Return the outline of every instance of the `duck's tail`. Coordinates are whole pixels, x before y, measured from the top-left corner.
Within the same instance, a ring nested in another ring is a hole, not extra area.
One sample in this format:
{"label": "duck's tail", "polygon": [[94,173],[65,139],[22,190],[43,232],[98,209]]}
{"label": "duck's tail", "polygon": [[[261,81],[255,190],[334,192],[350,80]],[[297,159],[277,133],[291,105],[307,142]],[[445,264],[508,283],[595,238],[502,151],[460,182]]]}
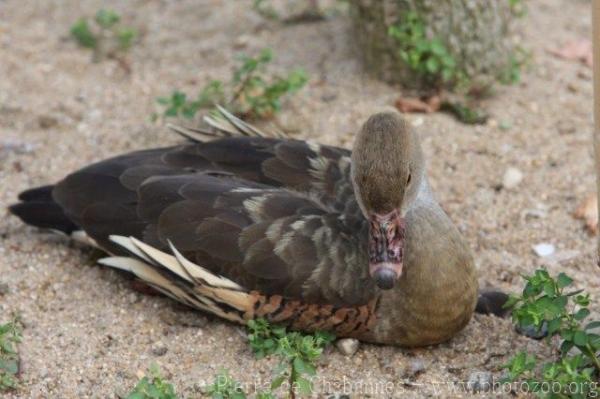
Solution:
{"label": "duck's tail", "polygon": [[241,136],[271,138],[287,138],[288,136],[282,131],[275,129],[269,129],[269,131],[262,130],[238,118],[220,105],[216,105],[215,111],[204,117],[204,121],[208,126],[208,128],[196,128],[184,127],[171,124],[167,125],[171,130],[192,141],[199,142],[203,142],[215,139],[221,137],[228,137]]}
{"label": "duck's tail", "polygon": [[18,217],[25,223],[36,227],[48,229],[65,234],[70,235],[79,229],[77,225],[70,220],[59,205],[55,202],[52,196],[53,185],[47,185],[23,191],[18,197],[20,202],[9,206],[9,211]]}

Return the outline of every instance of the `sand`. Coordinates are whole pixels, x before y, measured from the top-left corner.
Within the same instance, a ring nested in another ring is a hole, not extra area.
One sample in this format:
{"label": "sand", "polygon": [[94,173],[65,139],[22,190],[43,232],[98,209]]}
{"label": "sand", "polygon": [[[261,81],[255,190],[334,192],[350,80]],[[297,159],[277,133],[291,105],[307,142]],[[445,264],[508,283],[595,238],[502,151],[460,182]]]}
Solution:
{"label": "sand", "polygon": [[[32,2],[0,1],[0,209],[5,209],[23,188],[55,182],[70,171],[103,158],[130,150],[175,143],[180,139],[167,131],[162,121],[151,122],[156,97],[167,95],[176,88],[193,94],[208,79],[228,79],[237,54],[271,47],[276,54],[275,71],[302,66],[311,78],[307,87],[286,104],[278,122],[296,137],[314,139],[323,143],[348,146],[356,129],[371,113],[390,107],[401,91],[364,75],[348,35],[348,21],[338,13],[321,23],[284,25],[264,20],[250,10],[250,1],[57,1]],[[407,116],[422,137],[432,184],[441,203],[464,234],[474,252],[482,286],[492,286],[515,293],[522,286],[520,276],[544,264],[553,274],[564,270],[575,279],[576,286],[597,293],[600,281],[594,259],[594,241],[571,213],[594,187],[591,135],[593,126],[591,69],[577,62],[558,59],[546,51],[591,34],[589,0],[531,0],[520,40],[533,53],[533,61],[519,85],[498,87],[495,96],[485,102],[493,118],[484,126],[466,126],[443,114]],[[12,311],[21,313],[25,326],[20,352],[22,362],[21,387],[6,398],[116,398],[127,393],[151,363],[158,363],[183,397],[202,397],[201,389],[223,367],[242,382],[268,381],[275,360],[254,360],[241,328],[182,308],[169,299],[136,293],[121,275],[93,264],[93,252],[64,239],[29,228],[3,210],[0,226],[0,283],[8,284],[9,292],[0,296],[0,321],[6,321]],[[500,365],[521,347],[547,354],[542,344],[514,334],[509,320],[476,315],[466,329],[450,342],[435,347],[410,350],[364,344],[351,359],[329,348],[319,371],[323,397],[355,387],[352,397],[375,397],[466,397],[459,384],[475,371],[491,371],[495,379],[501,377]],[[89,54],[68,39],[68,28],[79,16],[92,14],[107,2],[144,35],[128,55],[131,74],[113,60],[91,63]],[[533,254],[532,245],[551,242],[565,259],[554,263]],[[499,188],[508,167],[518,168],[524,176],[522,183],[510,190]],[[394,392],[374,393],[376,387],[389,387],[391,382]],[[598,298],[594,297],[592,309],[598,310]]]}

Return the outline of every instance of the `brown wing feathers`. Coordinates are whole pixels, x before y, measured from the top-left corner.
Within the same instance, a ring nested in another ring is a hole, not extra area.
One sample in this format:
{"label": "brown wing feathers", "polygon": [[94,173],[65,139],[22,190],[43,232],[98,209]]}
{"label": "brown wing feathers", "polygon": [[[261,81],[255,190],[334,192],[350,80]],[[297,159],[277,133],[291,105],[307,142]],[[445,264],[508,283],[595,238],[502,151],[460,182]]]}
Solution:
{"label": "brown wing feathers", "polygon": [[[161,291],[188,304],[236,321],[245,320],[274,297],[282,297],[278,311],[297,315],[305,311],[302,304],[319,303],[340,307],[365,305],[373,298],[374,287],[367,275],[363,253],[366,230],[354,198],[349,177],[349,151],[291,140],[257,137],[256,129],[226,115],[223,120],[208,119],[209,123],[228,130],[227,136],[242,134],[248,137],[228,137],[201,143],[211,132],[183,130],[179,132],[198,142],[174,147],[136,152],[93,164],[69,176],[54,187],[49,198],[54,207],[59,206],[68,220],[81,228],[104,248],[119,256],[105,259],[102,263],[130,271]],[[295,299],[299,305],[289,305]]]}

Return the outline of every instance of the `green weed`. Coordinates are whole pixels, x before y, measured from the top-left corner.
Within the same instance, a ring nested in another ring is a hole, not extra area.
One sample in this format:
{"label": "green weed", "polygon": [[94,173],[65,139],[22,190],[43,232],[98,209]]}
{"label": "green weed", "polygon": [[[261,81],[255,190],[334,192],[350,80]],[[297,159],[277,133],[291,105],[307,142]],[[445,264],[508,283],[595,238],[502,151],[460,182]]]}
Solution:
{"label": "green weed", "polygon": [[156,100],[164,108],[162,113],[163,117],[176,117],[181,116],[189,119],[193,118],[200,109],[211,107],[215,104],[224,102],[227,108],[237,115],[251,119],[260,119],[269,118],[281,110],[281,102],[284,97],[295,93],[307,83],[307,76],[302,70],[298,69],[291,72],[285,76],[267,74],[266,67],[273,59],[272,50],[265,49],[256,57],[243,56],[239,58],[240,64],[234,69],[232,79],[228,82],[214,80],[208,83],[194,99],[188,99],[186,94],[176,90],[168,97],[161,97]]}
{"label": "green weed", "polygon": [[11,390],[17,388],[18,384],[18,380],[17,376],[19,372],[19,358],[17,348],[17,344],[21,342],[22,337],[21,332],[21,326],[17,316],[15,316],[12,321],[0,325],[0,392]]}
{"label": "green weed", "polygon": [[133,44],[137,37],[137,33],[135,29],[120,24],[122,18],[116,12],[111,10],[102,9],[97,12],[95,16],[91,21],[87,18],[82,17],[71,27],[70,33],[73,38],[80,46],[93,50],[93,58],[96,62],[104,57],[113,58],[129,49]]}
{"label": "green weed", "polygon": [[[458,62],[444,43],[439,37],[428,37],[425,20],[415,11],[407,11],[397,24],[390,27],[388,33],[398,44],[399,56],[406,64],[423,82],[427,87],[438,89],[442,87],[456,88],[460,89],[464,88],[468,89],[471,84],[469,77],[466,72],[462,70]],[[530,53],[518,46],[510,55],[505,69],[498,74],[497,80],[504,84],[511,84],[518,83],[521,78],[521,71],[530,59]],[[509,0],[511,9],[514,14],[521,16],[525,9],[523,0]]]}
{"label": "green weed", "polygon": [[150,376],[145,376],[138,382],[134,388],[125,398],[128,399],[179,399],[172,384],[163,380],[161,376],[159,368],[155,365],[151,365],[149,372]]}
{"label": "green weed", "polygon": [[237,382],[229,375],[228,371],[223,370],[216,376],[215,381],[205,392],[214,399],[245,399],[246,395],[242,388],[241,389],[241,384]]}
{"label": "green weed", "polygon": [[442,85],[454,85],[465,79],[464,73],[459,69],[457,62],[443,42],[437,37],[430,38],[427,36],[425,22],[416,11],[407,11],[400,22],[389,28],[388,34],[397,41],[400,58],[405,62],[408,67],[424,80],[426,84],[432,87],[438,87]]}
{"label": "green weed", "polygon": [[[311,378],[316,375],[316,362],[322,353],[324,347],[333,341],[334,336],[326,332],[316,332],[312,334],[305,335],[298,332],[290,332],[284,327],[271,325],[265,319],[249,320],[248,327],[248,337],[250,346],[257,358],[273,355],[279,357],[279,362],[273,371],[273,378],[267,391],[257,392],[256,399],[274,399],[278,391],[285,385],[286,395],[295,399],[296,395],[307,396],[313,393]],[[217,377],[214,384],[210,386],[207,392],[214,399],[243,399],[247,396],[239,384],[232,379],[227,372],[223,371]]]}
{"label": "green weed", "polygon": [[507,65],[500,73],[497,78],[500,83],[508,85],[518,83],[521,81],[523,69],[531,62],[531,52],[519,46],[514,49],[509,58]]}
{"label": "green weed", "polygon": [[595,397],[599,395],[598,381],[600,370],[600,361],[597,354],[600,349],[600,336],[596,333],[600,325],[600,321],[585,322],[590,313],[588,307],[590,303],[589,295],[580,290],[567,291],[574,281],[564,273],[560,273],[556,278],[551,277],[545,269],[539,269],[531,276],[524,276],[526,284],[521,295],[512,295],[505,307],[512,309],[513,321],[522,329],[532,329],[539,332],[546,327],[548,332],[546,342],[550,347],[554,338],[558,339],[560,343],[555,360],[542,364],[536,355],[520,352],[503,367],[508,371],[505,381],[511,382],[519,380],[525,382],[528,390],[543,398],[578,398]]}

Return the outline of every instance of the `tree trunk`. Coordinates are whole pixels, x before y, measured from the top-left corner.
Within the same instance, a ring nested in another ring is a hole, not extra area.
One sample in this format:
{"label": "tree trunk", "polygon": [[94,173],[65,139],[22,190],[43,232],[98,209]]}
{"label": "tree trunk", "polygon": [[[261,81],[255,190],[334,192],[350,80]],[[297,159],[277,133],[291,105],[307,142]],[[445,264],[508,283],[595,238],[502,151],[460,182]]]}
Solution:
{"label": "tree trunk", "polygon": [[[593,47],[593,60],[594,82],[594,122],[595,126],[594,133],[594,145],[596,177],[596,182],[599,216],[600,214],[600,0],[593,0],[592,6],[593,10],[592,15],[593,35],[592,33]],[[597,249],[597,256],[596,260],[598,265],[600,266],[600,233],[598,234]]]}
{"label": "tree trunk", "polygon": [[391,83],[400,83],[406,87],[423,88],[429,82],[424,82],[421,75],[409,67],[400,56],[398,40],[389,35],[390,26],[401,26],[406,12],[415,12],[422,18],[428,38],[437,38],[443,43],[456,62],[458,69],[471,81],[483,80],[488,82],[494,80],[510,66],[513,53],[513,44],[509,38],[511,23],[515,18],[515,9],[509,0],[350,0],[354,31],[354,39],[360,48],[366,69],[378,78]]}

